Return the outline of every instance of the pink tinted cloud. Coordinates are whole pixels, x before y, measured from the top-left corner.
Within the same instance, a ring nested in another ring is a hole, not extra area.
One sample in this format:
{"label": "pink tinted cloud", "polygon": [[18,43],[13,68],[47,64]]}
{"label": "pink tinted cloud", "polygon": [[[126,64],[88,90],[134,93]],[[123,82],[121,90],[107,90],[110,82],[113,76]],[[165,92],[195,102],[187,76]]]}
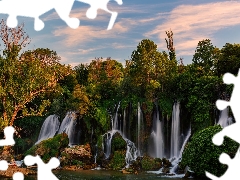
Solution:
{"label": "pink tinted cloud", "polygon": [[[164,39],[167,37],[165,31],[172,29],[174,35],[174,44],[176,49],[180,55],[189,55],[192,50],[192,56],[196,47],[199,41],[208,38],[212,40],[214,39],[214,33],[224,28],[228,27],[232,27],[240,24],[240,12],[239,14],[240,6],[240,2],[236,1],[226,1],[224,2],[209,3],[198,5],[182,5],[177,7],[170,12],[165,16],[166,20],[151,31],[145,34],[146,37],[150,37],[154,35],[157,35],[160,41],[159,46],[161,48],[166,49],[166,44]],[[185,51],[188,54],[184,54]]]}
{"label": "pink tinted cloud", "polygon": [[64,39],[64,44],[69,47],[70,47],[96,40],[97,39],[111,38],[115,38],[119,37],[119,33],[124,33],[128,31],[132,25],[136,24],[137,23],[133,20],[129,19],[125,19],[123,20],[115,23],[113,29],[108,31],[106,30],[107,26],[107,24],[106,23],[106,28],[93,26],[81,26],[80,25],[78,29],[72,29],[68,27],[60,27],[57,29],[53,31],[53,35],[56,36],[62,36]]}

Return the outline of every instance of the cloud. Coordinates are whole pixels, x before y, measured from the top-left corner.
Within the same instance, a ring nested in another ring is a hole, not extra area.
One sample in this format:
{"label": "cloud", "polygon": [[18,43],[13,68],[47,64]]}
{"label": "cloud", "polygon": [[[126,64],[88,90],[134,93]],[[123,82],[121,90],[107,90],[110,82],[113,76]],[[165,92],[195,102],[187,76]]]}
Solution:
{"label": "cloud", "polygon": [[238,13],[240,9],[240,1],[226,1],[224,2],[209,3],[197,5],[182,5],[174,8],[171,12],[159,15],[160,16],[164,15],[166,20],[164,20],[162,24],[158,25],[151,31],[144,34],[146,38],[147,37],[157,36],[161,43],[158,43],[158,47],[166,49],[166,44],[164,39],[168,36],[164,32],[171,29],[174,34],[174,45],[177,51],[181,55],[189,55],[191,51],[192,56],[196,47],[199,41],[205,39],[209,39],[214,40],[214,33],[224,28],[229,27],[235,26],[240,24],[240,13]]}
{"label": "cloud", "polygon": [[[132,24],[133,25],[137,23],[133,20],[127,18],[123,20],[114,24],[114,28],[108,32],[105,28],[93,26],[81,26],[80,25],[78,29],[72,29],[68,27],[60,27],[53,31],[53,35],[56,36],[62,36],[64,39],[64,44],[69,47],[72,47],[81,44],[85,44],[85,43],[93,41],[97,39],[114,38],[115,38],[119,37],[119,33],[123,33],[128,32]],[[127,26],[124,24],[128,24]]]}

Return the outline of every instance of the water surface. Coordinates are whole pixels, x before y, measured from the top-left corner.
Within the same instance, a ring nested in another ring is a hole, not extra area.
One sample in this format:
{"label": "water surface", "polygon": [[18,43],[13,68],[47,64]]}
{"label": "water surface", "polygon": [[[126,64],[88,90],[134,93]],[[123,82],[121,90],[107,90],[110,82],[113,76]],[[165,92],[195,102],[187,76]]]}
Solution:
{"label": "water surface", "polygon": [[[123,173],[119,171],[101,170],[90,170],[74,171],[70,171],[63,170],[59,171],[54,171],[54,173],[59,180],[151,180],[183,180],[182,175],[180,177],[172,176],[161,176],[160,174],[146,173],[139,173],[138,175],[132,174],[123,174]],[[25,177],[25,179],[23,180],[37,180],[36,176],[31,176],[33,177]],[[203,180],[201,179],[193,178],[189,178],[189,180]],[[9,180],[13,178],[11,178],[0,178],[3,180]]]}

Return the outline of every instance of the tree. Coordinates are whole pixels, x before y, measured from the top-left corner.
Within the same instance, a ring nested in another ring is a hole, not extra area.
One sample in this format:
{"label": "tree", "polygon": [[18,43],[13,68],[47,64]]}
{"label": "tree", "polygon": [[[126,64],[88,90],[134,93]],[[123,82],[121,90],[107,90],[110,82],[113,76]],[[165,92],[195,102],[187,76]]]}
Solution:
{"label": "tree", "polygon": [[206,40],[199,41],[199,42],[195,51],[195,53],[192,60],[193,64],[196,65],[203,74],[208,74],[213,72],[213,68],[214,62],[216,59],[218,53],[217,48],[213,46],[210,39],[204,39]]}
{"label": "tree", "polygon": [[88,70],[88,66],[83,64],[81,64],[79,65],[74,67],[74,71],[76,72],[76,78],[78,82],[78,84],[86,86],[88,82],[88,76],[89,72]]}
{"label": "tree", "polygon": [[32,51],[28,51],[24,53],[20,53],[27,44],[28,44],[29,40],[23,29],[23,24],[15,29],[8,28],[3,20],[1,23],[1,38],[5,46],[3,53],[0,57],[0,100],[1,106],[0,110],[1,116],[0,126],[3,128],[8,125],[12,126],[15,120],[20,117],[42,115],[46,107],[50,103],[48,99],[42,99],[40,104],[32,104],[29,108],[29,104],[33,103],[34,99],[41,96],[44,97],[45,94],[55,92],[57,88],[58,81],[70,73],[70,68],[60,64],[59,62],[59,58],[55,52],[48,49],[37,49]]}
{"label": "tree", "polygon": [[166,31],[166,34],[168,38],[168,41],[165,37],[166,44],[167,42],[167,47],[169,51],[169,56],[170,60],[172,60],[176,59],[175,50],[174,46],[173,45],[173,33],[170,29],[170,31]]}
{"label": "tree", "polygon": [[226,43],[220,51],[219,56],[217,57],[219,57],[215,63],[217,75],[220,77],[221,76],[228,72],[233,74],[237,75],[240,67],[240,44],[234,44]]}
{"label": "tree", "polygon": [[166,80],[170,78],[175,71],[174,69],[177,64],[174,60],[170,61],[166,52],[159,52],[157,49],[157,45],[152,41],[148,39],[143,39],[137,47],[137,49],[132,52],[131,59],[126,65],[126,69],[128,70],[128,75],[130,78],[130,82],[135,90],[135,94],[139,97],[145,98],[145,100],[151,103],[155,101],[157,97],[157,92],[163,92],[166,85]]}

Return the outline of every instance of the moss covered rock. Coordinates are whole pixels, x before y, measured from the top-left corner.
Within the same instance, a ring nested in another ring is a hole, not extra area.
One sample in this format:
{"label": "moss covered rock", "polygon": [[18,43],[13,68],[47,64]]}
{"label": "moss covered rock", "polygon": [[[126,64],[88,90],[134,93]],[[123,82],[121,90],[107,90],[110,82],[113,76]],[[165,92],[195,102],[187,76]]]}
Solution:
{"label": "moss covered rock", "polygon": [[41,156],[42,160],[46,163],[53,157],[59,157],[62,151],[68,146],[69,142],[69,140],[67,134],[63,133],[64,134],[59,134],[52,138],[50,138],[46,140],[41,141],[39,144],[35,145],[27,151],[24,155],[31,155],[35,156],[37,155]]}
{"label": "moss covered rock", "polygon": [[117,151],[123,151],[127,149],[127,145],[126,142],[121,135],[120,135],[118,132],[114,134],[112,138],[111,147],[112,152]]}
{"label": "moss covered rock", "polygon": [[159,170],[162,166],[162,160],[159,158],[153,158],[149,156],[144,156],[141,161],[141,166],[143,170],[150,171]]}
{"label": "moss covered rock", "polygon": [[111,159],[109,164],[109,168],[113,169],[114,170],[119,170],[123,169],[126,165],[125,157],[126,155],[126,150],[121,150],[123,151],[115,151],[114,150],[113,155]]}

